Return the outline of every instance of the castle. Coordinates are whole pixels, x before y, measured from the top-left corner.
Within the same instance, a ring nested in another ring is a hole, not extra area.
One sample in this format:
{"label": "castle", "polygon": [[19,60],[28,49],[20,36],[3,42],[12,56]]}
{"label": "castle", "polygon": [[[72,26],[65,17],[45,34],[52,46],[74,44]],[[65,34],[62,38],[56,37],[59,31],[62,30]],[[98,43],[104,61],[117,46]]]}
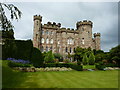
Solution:
{"label": "castle", "polygon": [[34,18],[34,23],[33,40],[33,46],[41,50],[41,52],[52,50],[53,53],[60,53],[62,55],[67,55],[69,51],[70,54],[74,54],[74,51],[77,46],[79,46],[83,48],[88,48],[90,47],[92,49],[100,50],[100,33],[94,33],[94,39],[92,36],[92,29],[93,23],[90,21],[85,20],[77,22],[76,25],[76,29],[65,28],[61,28],[61,24],[59,23],[56,24],[55,22],[51,23],[52,22],[47,22],[47,24],[42,25],[42,16],[38,15],[34,15],[33,20]]}

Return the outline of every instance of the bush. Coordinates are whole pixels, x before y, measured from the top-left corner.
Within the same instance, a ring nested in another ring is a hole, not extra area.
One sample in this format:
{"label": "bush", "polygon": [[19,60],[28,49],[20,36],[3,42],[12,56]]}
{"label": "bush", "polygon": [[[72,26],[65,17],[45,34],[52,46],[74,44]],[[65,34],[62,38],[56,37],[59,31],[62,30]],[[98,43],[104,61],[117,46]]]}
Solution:
{"label": "bush", "polygon": [[82,71],[83,70],[83,66],[81,65],[77,65],[73,64],[72,66],[71,64],[71,68],[78,71]]}
{"label": "bush", "polygon": [[20,59],[29,60],[31,59],[31,55],[33,47],[32,41],[30,40],[25,40],[27,41],[23,40],[11,40],[7,39],[6,38],[5,43],[2,47],[2,59],[4,60],[11,57],[12,58]]}
{"label": "bush", "polygon": [[89,58],[89,65],[94,65],[95,61],[95,57],[93,53],[91,51]]}
{"label": "bush", "polygon": [[99,70],[103,70],[106,66],[102,63],[104,62],[98,62],[100,63],[96,63],[95,67]]}
{"label": "bush", "polygon": [[48,51],[46,54],[44,59],[45,63],[54,63],[54,54],[53,56],[52,51]]}
{"label": "bush", "polygon": [[63,62],[65,63],[69,63],[71,61],[68,59],[64,59]]}
{"label": "bush", "polygon": [[118,65],[117,64],[109,63],[104,66],[109,67],[118,67]]}
{"label": "bush", "polygon": [[87,53],[85,53],[82,60],[83,65],[89,64],[88,63],[88,58],[86,54]]}
{"label": "bush", "polygon": [[43,57],[43,56],[39,49],[35,48],[33,48],[31,60],[31,64],[32,62],[33,66],[38,67],[43,64],[43,60],[44,62]]}

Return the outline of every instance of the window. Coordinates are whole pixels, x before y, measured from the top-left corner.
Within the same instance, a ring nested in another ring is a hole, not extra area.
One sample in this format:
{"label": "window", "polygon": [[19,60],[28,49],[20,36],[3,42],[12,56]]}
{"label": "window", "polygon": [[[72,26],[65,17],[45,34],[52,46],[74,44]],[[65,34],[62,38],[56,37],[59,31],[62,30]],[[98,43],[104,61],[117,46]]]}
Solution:
{"label": "window", "polygon": [[44,35],[44,31],[42,29],[42,35]]}
{"label": "window", "polygon": [[70,54],[72,52],[72,48],[70,46]]}
{"label": "window", "polygon": [[67,43],[70,44],[74,44],[74,42],[72,38],[68,38],[68,39]]}
{"label": "window", "polygon": [[53,35],[53,31],[51,31],[51,35]]}
{"label": "window", "polygon": [[53,44],[53,39],[51,39],[50,43]]}
{"label": "window", "polygon": [[36,21],[36,22],[38,26],[38,21]]}
{"label": "window", "polygon": [[47,37],[46,41],[47,45],[49,43],[49,39]]}
{"label": "window", "polygon": [[41,41],[41,43],[44,43],[44,38],[42,38]]}
{"label": "window", "polygon": [[66,46],[65,52],[68,52],[68,50]]}
{"label": "window", "polygon": [[46,52],[48,52],[48,47],[46,45]]}
{"label": "window", "polygon": [[52,50],[52,46],[51,45],[50,50]]}
{"label": "window", "polygon": [[76,50],[75,49],[74,47],[74,54]]}
{"label": "window", "polygon": [[84,42],[84,38],[82,38],[82,44],[86,43]]}
{"label": "window", "polygon": [[42,45],[41,50],[41,52],[44,52],[44,49]]}
{"label": "window", "polygon": [[60,41],[58,39],[58,44],[60,44]]}
{"label": "window", "polygon": [[47,29],[46,33],[48,36],[49,33]]}

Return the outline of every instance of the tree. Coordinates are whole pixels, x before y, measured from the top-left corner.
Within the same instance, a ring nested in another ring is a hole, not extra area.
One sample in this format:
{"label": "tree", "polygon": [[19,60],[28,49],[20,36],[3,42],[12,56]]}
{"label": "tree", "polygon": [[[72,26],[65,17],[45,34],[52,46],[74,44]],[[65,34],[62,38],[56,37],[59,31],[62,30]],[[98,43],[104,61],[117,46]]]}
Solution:
{"label": "tree", "polygon": [[[116,64],[120,64],[120,45],[119,45],[115,47],[110,50],[110,55],[109,53],[110,61],[111,62],[113,62],[113,59],[116,63]],[[120,66],[120,65],[119,65],[119,66]]]}
{"label": "tree", "polygon": [[85,53],[82,60],[83,65],[87,65],[88,63],[88,58],[86,54],[87,53]]}
{"label": "tree", "polygon": [[54,53],[54,57],[60,61],[63,61],[63,59],[62,55],[58,53]]}
{"label": "tree", "polygon": [[53,63],[54,61],[54,54],[53,56],[52,51],[48,51],[46,54],[44,59],[45,63]]}
{"label": "tree", "polygon": [[91,52],[89,56],[89,65],[94,65],[95,61],[95,57],[93,53]]}
{"label": "tree", "polygon": [[[17,19],[17,20],[22,17],[21,16],[22,13],[15,5],[11,4],[0,3],[0,26],[2,30],[13,30],[13,27],[15,26],[12,25],[11,20],[13,20],[13,19]],[[10,13],[10,19],[11,19],[10,21],[5,14],[6,14],[5,11],[6,10],[8,10]]]}

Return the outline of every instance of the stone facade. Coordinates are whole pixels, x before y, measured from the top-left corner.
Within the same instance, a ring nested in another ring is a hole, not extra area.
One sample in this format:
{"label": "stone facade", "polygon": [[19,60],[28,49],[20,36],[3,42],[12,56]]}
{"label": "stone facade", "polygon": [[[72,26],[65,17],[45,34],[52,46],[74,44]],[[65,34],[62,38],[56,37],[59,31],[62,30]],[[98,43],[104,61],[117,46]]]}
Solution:
{"label": "stone facade", "polygon": [[59,23],[56,24],[55,22],[51,23],[52,22],[48,22],[47,24],[42,25],[42,16],[35,15],[33,18],[34,18],[34,23],[33,40],[33,46],[41,50],[42,52],[52,50],[53,53],[60,53],[62,55],[67,55],[68,53],[73,54],[76,47],[79,46],[83,48],[88,48],[90,47],[92,49],[100,50],[100,33],[94,33],[94,39],[92,36],[92,29],[93,23],[90,21],[86,21],[88,20],[81,21],[76,23],[76,29],[65,28],[61,28],[61,24]]}

